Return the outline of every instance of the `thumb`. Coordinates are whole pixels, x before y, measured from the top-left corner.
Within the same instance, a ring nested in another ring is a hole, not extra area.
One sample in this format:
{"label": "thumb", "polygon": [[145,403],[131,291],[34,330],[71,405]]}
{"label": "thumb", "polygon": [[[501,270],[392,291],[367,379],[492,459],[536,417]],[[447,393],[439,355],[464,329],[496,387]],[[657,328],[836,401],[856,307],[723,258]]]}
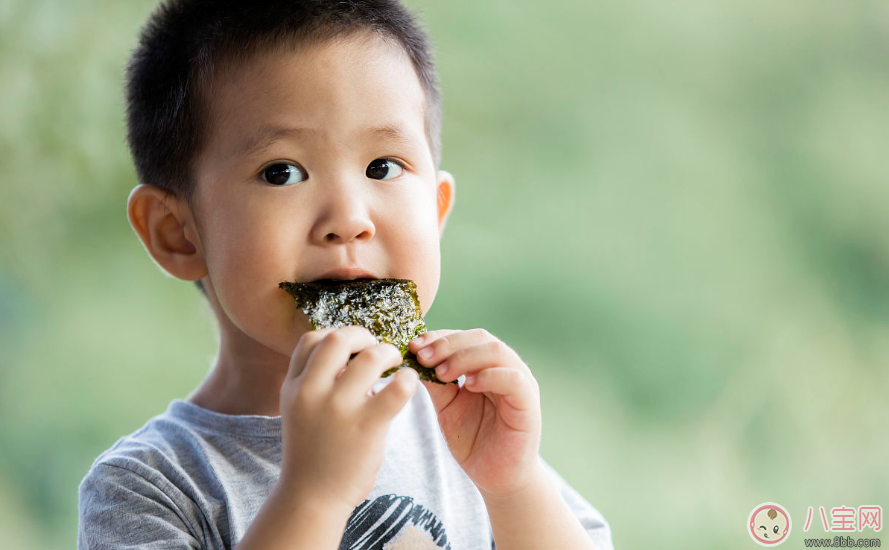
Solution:
{"label": "thumb", "polygon": [[421,380],[421,382],[426,389],[431,399],[437,414],[439,413],[453,401],[460,389],[457,384],[442,384]]}

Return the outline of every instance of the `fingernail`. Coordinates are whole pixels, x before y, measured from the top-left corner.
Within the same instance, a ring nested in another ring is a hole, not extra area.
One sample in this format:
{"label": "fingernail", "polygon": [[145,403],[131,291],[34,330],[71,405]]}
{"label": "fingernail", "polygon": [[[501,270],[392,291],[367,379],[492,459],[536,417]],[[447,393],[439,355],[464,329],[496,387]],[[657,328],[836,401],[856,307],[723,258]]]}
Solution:
{"label": "fingernail", "polygon": [[418,356],[422,359],[428,359],[432,356],[433,352],[433,350],[429,347],[425,347],[427,348],[424,348],[418,352]]}
{"label": "fingernail", "polygon": [[465,380],[464,384],[466,385],[470,385],[474,384],[476,379],[476,375],[470,375],[465,378]]}
{"label": "fingernail", "polygon": [[412,340],[413,342],[418,343],[418,344],[423,342],[425,338],[425,335],[420,335]]}
{"label": "fingernail", "polygon": [[445,363],[442,364],[435,368],[437,376],[441,376],[444,375],[448,370],[448,365]]}

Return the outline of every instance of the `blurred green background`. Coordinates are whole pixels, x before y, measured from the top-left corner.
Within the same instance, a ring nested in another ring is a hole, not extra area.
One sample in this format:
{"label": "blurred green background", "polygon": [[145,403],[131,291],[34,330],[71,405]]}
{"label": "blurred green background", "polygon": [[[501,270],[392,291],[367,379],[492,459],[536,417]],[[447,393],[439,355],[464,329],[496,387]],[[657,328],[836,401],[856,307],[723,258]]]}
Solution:
{"label": "blurred green background", "polygon": [[[445,102],[443,166],[457,177],[457,201],[444,236],[442,284],[427,320],[430,328],[486,328],[520,352],[541,384],[544,427],[541,454],[610,521],[617,548],[755,548],[745,530],[747,515],[762,501],[784,504],[795,522],[787,547],[801,548],[807,506],[889,505],[889,165],[889,3],[873,1],[656,1],[444,2],[412,0],[436,46]],[[125,143],[122,69],[153,1],[69,0],[0,1],[0,526],[4,548],[73,548],[77,530],[77,486],[96,456],[203,380],[216,351],[215,329],[197,289],[163,274],[146,254],[127,221],[124,204],[136,178]],[[806,536],[828,536],[817,521]]]}

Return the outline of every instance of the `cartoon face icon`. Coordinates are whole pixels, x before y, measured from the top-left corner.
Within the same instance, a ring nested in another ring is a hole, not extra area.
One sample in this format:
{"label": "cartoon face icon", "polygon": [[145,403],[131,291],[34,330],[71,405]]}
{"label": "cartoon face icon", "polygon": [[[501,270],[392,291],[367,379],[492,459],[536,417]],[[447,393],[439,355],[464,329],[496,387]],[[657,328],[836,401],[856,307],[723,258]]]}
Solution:
{"label": "cartoon face icon", "polygon": [[748,520],[748,529],[755,542],[765,546],[773,546],[782,543],[790,532],[791,524],[790,516],[782,506],[774,503],[763,503],[754,509]]}

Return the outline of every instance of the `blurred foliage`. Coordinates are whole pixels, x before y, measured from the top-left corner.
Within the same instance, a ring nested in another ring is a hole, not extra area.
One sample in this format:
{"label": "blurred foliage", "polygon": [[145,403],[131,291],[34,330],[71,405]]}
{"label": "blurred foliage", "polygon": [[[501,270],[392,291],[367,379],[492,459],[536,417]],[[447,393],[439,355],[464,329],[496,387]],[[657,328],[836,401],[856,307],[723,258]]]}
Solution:
{"label": "blurred foliage", "polygon": [[[442,285],[427,319],[430,328],[487,328],[521,353],[542,385],[543,456],[611,522],[617,548],[751,548],[744,524],[754,505],[770,500],[788,507],[799,539],[807,506],[889,504],[889,403],[889,215],[889,108],[889,6],[884,2],[653,1],[447,2],[412,0],[435,42],[445,101],[443,166],[458,180],[458,198],[442,243]],[[215,355],[215,327],[197,289],[163,274],[147,256],[125,218],[126,197],[136,182],[124,139],[123,66],[153,1],[14,0],[0,3],[0,326],[0,527],[7,548],[71,548],[77,531],[77,485],[97,455],[199,384]]]}

